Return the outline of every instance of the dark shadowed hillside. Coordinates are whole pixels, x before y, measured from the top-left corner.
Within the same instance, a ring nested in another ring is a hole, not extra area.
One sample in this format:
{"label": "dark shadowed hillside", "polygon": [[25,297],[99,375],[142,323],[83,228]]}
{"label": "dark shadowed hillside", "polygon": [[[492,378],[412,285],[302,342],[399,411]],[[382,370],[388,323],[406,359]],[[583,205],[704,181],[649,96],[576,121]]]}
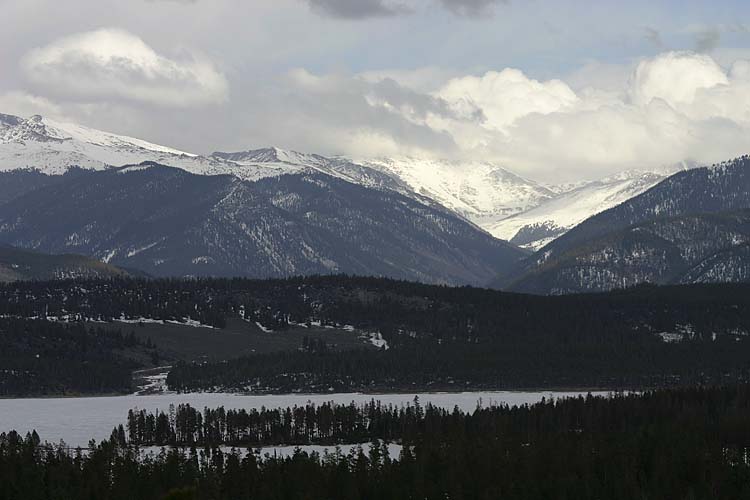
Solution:
{"label": "dark shadowed hillside", "polygon": [[510,271],[524,253],[515,246],[496,239],[441,207],[428,206],[398,193],[364,187],[319,172],[287,175],[248,182],[229,176],[198,176],[179,169],[150,164],[76,175],[30,191],[0,206],[0,242],[47,252],[73,252],[94,256],[112,264],[140,269],[154,276],[227,276],[280,277],[294,275],[340,273],[387,276],[436,283],[479,284],[489,276]]}
{"label": "dark shadowed hillside", "polygon": [[525,260],[516,270],[494,281],[493,286],[531,293],[552,294],[610,290],[645,282],[662,284],[677,283],[746,281],[750,275],[746,247],[750,240],[750,222],[747,211],[750,207],[750,157],[745,156],[716,166],[685,171],[675,174],[648,191],[616,207],[592,217]]}

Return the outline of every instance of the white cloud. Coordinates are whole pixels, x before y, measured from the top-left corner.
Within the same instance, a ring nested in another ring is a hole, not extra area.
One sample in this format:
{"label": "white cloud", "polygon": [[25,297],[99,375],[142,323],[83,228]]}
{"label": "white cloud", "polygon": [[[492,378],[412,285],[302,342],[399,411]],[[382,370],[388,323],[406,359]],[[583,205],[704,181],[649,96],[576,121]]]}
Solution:
{"label": "white cloud", "polygon": [[641,105],[648,104],[653,98],[660,98],[665,100],[673,107],[691,103],[695,100],[696,94],[699,90],[727,84],[729,79],[723,69],[709,56],[684,52],[680,53],[670,52],[640,63],[635,72],[632,86],[633,98],[635,102]]}
{"label": "white cloud", "polygon": [[29,80],[38,88],[51,95],[85,101],[119,99],[171,106],[187,106],[221,102],[227,98],[228,85],[224,76],[209,62],[193,57],[178,61],[159,54],[138,37],[126,31],[117,29],[100,29],[95,31],[76,34],[59,39],[46,46],[32,50],[22,59],[22,67]]}
{"label": "white cloud", "polygon": [[[318,151],[325,154],[345,154],[361,157],[404,154],[497,161],[531,178],[552,182],[600,177],[628,169],[645,169],[671,165],[687,159],[708,164],[748,152],[750,131],[750,62],[741,59],[725,69],[706,54],[670,52],[622,66],[587,64],[585,71],[570,78],[576,85],[560,80],[536,80],[514,68],[455,78],[444,72],[442,80],[425,85],[421,72],[395,71],[369,72],[359,75],[317,74],[297,69],[275,87],[278,94],[267,94],[269,111],[257,106],[252,108],[265,127],[255,127],[266,143],[284,141],[285,145]],[[438,71],[431,70],[423,74],[440,75]]]}
{"label": "white cloud", "polygon": [[[449,115],[438,116],[426,122],[435,129],[447,132],[455,141],[462,156],[499,161],[534,178],[550,181],[602,176],[624,169],[658,167],[689,159],[709,163],[749,152],[747,138],[750,133],[750,62],[737,60],[727,71],[706,54],[669,52],[639,62],[619,86],[610,77],[621,73],[610,66],[602,67],[606,74],[604,78],[597,78],[597,65],[589,65],[584,79],[595,84],[574,90],[568,84],[559,80],[537,81],[516,70],[491,71],[481,76],[470,76],[452,79],[434,94],[447,102],[449,109],[459,110],[470,104],[486,119],[480,122],[458,121]],[[594,87],[599,81],[607,83],[601,88]]]}
{"label": "white cloud", "polygon": [[[626,169],[659,167],[688,159],[708,164],[748,152],[750,132],[750,51],[712,53],[670,52],[620,65],[589,62],[581,69],[558,79],[535,79],[517,69],[509,68],[458,77],[455,71],[433,67],[411,70],[317,73],[298,68],[278,76],[270,73],[244,87],[242,94],[233,95],[232,106],[211,106],[195,110],[178,106],[156,112],[149,106],[133,106],[133,101],[175,105],[194,104],[224,98],[226,90],[198,93],[197,77],[174,76],[157,62],[166,60],[142,43],[124,49],[98,44],[85,51],[87,58],[99,61],[124,56],[125,75],[140,75],[131,90],[109,84],[108,78],[118,76],[118,63],[88,64],[109,69],[95,73],[98,91],[53,78],[38,96],[22,92],[0,94],[0,112],[62,114],[92,126],[140,136],[187,150],[205,152],[275,145],[325,154],[343,154],[359,157],[409,155],[497,161],[531,178],[552,182],[600,177]],[[70,41],[43,48],[56,70],[37,69],[38,76],[64,72],[66,78],[84,80],[77,72],[65,73],[60,59],[72,65],[76,57],[57,57],[57,50],[70,54]],[[189,68],[191,63],[169,61],[165,67]],[[201,127],[186,126],[199,112]],[[53,92],[54,85],[66,88],[62,96]],[[92,93],[102,99],[91,103]]]}
{"label": "white cloud", "polygon": [[517,69],[505,69],[500,72],[490,71],[479,77],[467,76],[450,80],[437,94],[458,109],[464,109],[468,106],[480,109],[486,118],[485,127],[503,131],[517,119],[531,113],[547,114],[568,108],[576,103],[578,98],[568,85],[559,80],[541,82],[529,78]]}
{"label": "white cloud", "polygon": [[61,106],[43,97],[33,95],[23,91],[10,91],[0,94],[0,112],[23,117],[27,117],[36,114],[57,118],[64,116]]}

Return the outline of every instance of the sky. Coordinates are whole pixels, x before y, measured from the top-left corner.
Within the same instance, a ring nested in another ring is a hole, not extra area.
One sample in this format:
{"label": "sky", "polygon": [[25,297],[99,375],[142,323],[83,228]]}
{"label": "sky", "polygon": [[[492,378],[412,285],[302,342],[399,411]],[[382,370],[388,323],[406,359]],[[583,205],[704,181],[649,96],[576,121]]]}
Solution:
{"label": "sky", "polygon": [[269,146],[362,159],[384,156],[409,156],[495,162],[530,178],[545,182],[563,182],[601,177],[624,170],[658,168],[686,160],[712,164],[750,151],[750,1],[493,0],[79,0],[0,0],[4,28],[0,32],[0,112],[25,116],[38,114],[140,138],[191,152],[236,151]]}

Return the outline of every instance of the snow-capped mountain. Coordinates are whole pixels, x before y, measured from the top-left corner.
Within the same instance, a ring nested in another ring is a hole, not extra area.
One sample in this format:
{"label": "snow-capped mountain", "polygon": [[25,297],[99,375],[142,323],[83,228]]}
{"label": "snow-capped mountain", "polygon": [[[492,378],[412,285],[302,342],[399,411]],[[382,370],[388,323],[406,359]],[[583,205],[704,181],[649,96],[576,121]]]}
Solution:
{"label": "snow-capped mountain", "polygon": [[66,172],[72,166],[88,169],[99,170],[112,166],[134,163],[150,160],[155,161],[160,160],[190,164],[194,163],[198,157],[194,155],[141,140],[109,133],[70,123],[63,123],[36,115],[26,119],[10,115],[0,115],[0,172],[25,168],[38,170],[49,175],[58,175]]}
{"label": "snow-capped mountain", "polygon": [[231,175],[244,180],[254,181],[269,177],[306,172],[319,172],[370,187],[393,190],[406,194],[410,192],[409,188],[394,177],[340,158],[327,158],[319,155],[302,153],[275,148],[269,148],[233,153],[217,152],[209,156],[202,156],[155,144],[139,139],[110,133],[71,123],[61,122],[37,115],[26,119],[15,116],[0,114],[0,171],[11,171],[21,169],[32,169],[48,175],[60,175],[75,167],[91,170],[100,170],[149,161],[165,165],[177,167],[197,175]]}
{"label": "snow-capped mountain", "polygon": [[559,194],[535,207],[523,212],[496,222],[484,228],[496,237],[510,241],[527,249],[537,250],[593,215],[608,209],[636,196],[647,190],[666,178],[667,174],[647,171],[630,171],[599,180],[582,183],[567,191],[561,189]]}
{"label": "snow-capped mountain", "polygon": [[649,189],[675,171],[693,167],[687,163],[646,171],[628,171],[602,179],[555,185],[544,185],[522,177],[492,162],[430,160],[405,157],[365,160],[357,162],[391,175],[405,184],[413,191],[434,200],[473,222],[497,238],[507,240],[530,250],[537,250],[591,216],[617,205]]}
{"label": "snow-capped mountain", "polygon": [[37,116],[27,118],[0,114],[0,171],[32,169],[47,175],[60,175],[75,167],[91,170],[100,170],[147,161],[180,168],[196,175],[232,175],[243,180],[254,181],[281,175],[318,172],[370,188],[395,191],[425,204],[444,207],[474,223],[497,238],[509,240],[528,249],[535,250],[558,237],[587,218],[633,197],[653,186],[671,172],[629,172],[595,181],[553,186],[546,186],[520,176],[494,163],[479,161],[452,161],[399,157],[357,161],[340,157],[328,157],[273,148],[233,152],[215,152],[207,157],[159,145],[142,140]]}
{"label": "snow-capped mountain", "polygon": [[[209,158],[218,162],[234,165],[238,172],[245,170],[262,172],[275,173],[275,175],[315,171],[361,185],[381,189],[389,189],[413,197],[410,188],[397,178],[377,170],[353,162],[343,158],[330,158],[319,155],[286,150],[274,147],[237,152],[215,152]],[[246,180],[253,180],[245,177],[238,175]]]}
{"label": "snow-capped mountain", "polygon": [[356,161],[363,165],[387,173],[410,187],[414,192],[434,200],[487,230],[491,231],[491,227],[500,220],[536,207],[555,196],[553,191],[533,181],[523,178],[496,164],[480,161],[457,161],[422,159],[407,157]]}

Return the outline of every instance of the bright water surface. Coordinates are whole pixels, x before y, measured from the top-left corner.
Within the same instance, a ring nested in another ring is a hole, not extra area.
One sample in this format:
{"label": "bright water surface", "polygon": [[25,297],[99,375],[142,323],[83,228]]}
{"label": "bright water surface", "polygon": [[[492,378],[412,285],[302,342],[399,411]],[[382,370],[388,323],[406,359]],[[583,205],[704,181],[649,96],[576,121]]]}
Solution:
{"label": "bright water surface", "polygon": [[533,404],[545,397],[561,398],[587,394],[580,392],[515,392],[502,391],[494,392],[391,394],[331,394],[309,395],[292,394],[288,395],[260,395],[254,396],[219,393],[163,394],[144,396],[130,395],[126,396],[74,398],[0,399],[0,432],[15,430],[23,434],[35,429],[43,440],[56,443],[62,440],[71,447],[85,447],[92,438],[98,441],[108,438],[113,428],[119,424],[125,424],[128,410],[135,408],[167,411],[170,404],[187,403],[197,409],[223,407],[228,409],[273,408],[328,402],[347,404],[351,402],[361,403],[376,399],[386,404],[403,405],[413,402],[415,395],[419,396],[420,402],[450,409],[456,406],[465,411],[472,411],[480,401],[483,406],[503,403],[511,405]]}

